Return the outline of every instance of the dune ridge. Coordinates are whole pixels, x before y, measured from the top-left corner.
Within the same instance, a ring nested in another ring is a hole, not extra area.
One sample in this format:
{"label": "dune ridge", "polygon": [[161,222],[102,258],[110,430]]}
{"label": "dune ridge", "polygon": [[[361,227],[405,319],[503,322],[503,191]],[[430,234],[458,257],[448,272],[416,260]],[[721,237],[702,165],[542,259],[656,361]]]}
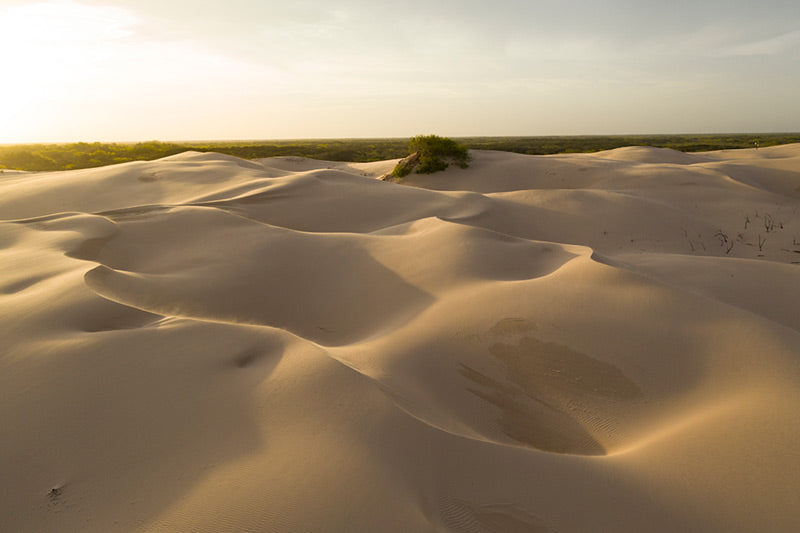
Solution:
{"label": "dune ridge", "polygon": [[0,518],[8,531],[792,531],[800,529],[800,391],[800,144],[767,148],[687,154],[664,149],[631,147],[593,154],[538,156],[474,150],[471,167],[408,177],[403,185],[379,180],[397,162],[343,163],[288,157],[247,161],[220,154],[189,152],[150,162],[0,178],[0,432]]}

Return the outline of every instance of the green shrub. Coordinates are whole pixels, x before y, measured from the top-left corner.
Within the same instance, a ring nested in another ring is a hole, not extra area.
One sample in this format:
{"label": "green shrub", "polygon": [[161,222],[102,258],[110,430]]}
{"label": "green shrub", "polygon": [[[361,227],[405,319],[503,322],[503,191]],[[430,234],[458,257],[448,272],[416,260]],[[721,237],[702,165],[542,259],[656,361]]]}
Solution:
{"label": "green shrub", "polygon": [[428,174],[444,170],[449,166],[448,162],[438,156],[430,154],[424,153],[420,155],[419,164],[416,169],[417,173]]}
{"label": "green shrub", "polygon": [[400,161],[395,167],[392,172],[393,177],[402,178],[410,174],[413,168],[413,165],[408,163],[407,158]]}
{"label": "green shrub", "polygon": [[409,151],[413,153],[399,162],[391,174],[398,178],[402,178],[414,170],[418,173],[432,173],[446,169],[452,161],[463,169],[468,166],[469,156],[467,147],[459,144],[451,139],[434,135],[419,135],[409,140]]}

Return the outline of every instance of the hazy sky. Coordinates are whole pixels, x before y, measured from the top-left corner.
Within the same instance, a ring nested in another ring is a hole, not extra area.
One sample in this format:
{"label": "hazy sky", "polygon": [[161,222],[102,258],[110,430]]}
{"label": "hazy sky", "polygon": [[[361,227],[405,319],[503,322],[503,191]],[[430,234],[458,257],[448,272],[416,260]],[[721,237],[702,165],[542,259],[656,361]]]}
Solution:
{"label": "hazy sky", "polygon": [[303,138],[408,136],[420,133],[447,135],[511,135],[800,131],[800,3],[796,0],[670,0],[543,1],[410,0],[383,2],[372,0],[215,1],[189,0],[65,0],[34,2],[0,0],[0,142]]}

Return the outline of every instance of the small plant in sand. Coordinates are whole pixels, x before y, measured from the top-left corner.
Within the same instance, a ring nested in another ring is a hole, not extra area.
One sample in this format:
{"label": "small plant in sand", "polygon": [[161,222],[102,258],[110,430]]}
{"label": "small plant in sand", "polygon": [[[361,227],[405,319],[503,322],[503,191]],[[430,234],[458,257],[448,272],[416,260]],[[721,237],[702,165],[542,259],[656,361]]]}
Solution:
{"label": "small plant in sand", "polygon": [[413,137],[409,142],[409,150],[412,154],[401,160],[392,172],[392,176],[396,178],[402,178],[414,171],[418,173],[430,173],[445,170],[451,162],[464,169],[468,166],[469,158],[467,147],[459,144],[451,139],[434,135],[420,136]]}

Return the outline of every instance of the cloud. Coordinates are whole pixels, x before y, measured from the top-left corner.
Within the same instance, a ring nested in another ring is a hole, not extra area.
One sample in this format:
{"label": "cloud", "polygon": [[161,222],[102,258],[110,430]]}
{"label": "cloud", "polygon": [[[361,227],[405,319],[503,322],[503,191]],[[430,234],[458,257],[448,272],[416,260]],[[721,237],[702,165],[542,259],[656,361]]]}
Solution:
{"label": "cloud", "polygon": [[761,39],[735,46],[722,50],[721,55],[736,56],[750,56],[773,55],[784,53],[795,49],[800,49],[800,30],[797,30],[772,37]]}

